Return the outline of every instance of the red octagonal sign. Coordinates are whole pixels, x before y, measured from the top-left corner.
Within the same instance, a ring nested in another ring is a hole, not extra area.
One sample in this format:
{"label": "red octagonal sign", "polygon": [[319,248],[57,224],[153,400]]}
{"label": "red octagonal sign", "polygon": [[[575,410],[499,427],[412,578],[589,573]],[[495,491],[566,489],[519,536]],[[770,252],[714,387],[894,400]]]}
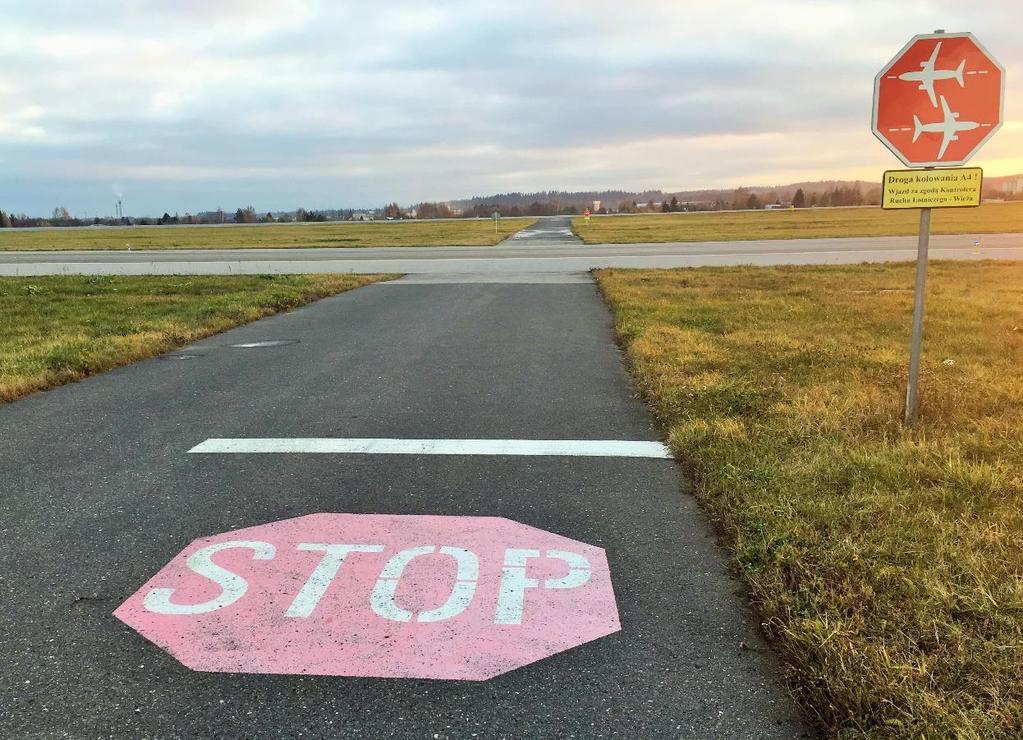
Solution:
{"label": "red octagonal sign", "polygon": [[1005,74],[1002,67],[970,33],[920,35],[914,37],[902,50],[875,78],[873,121],[873,133],[908,166],[956,166],[967,162],[1001,125]]}
{"label": "red octagonal sign", "polygon": [[233,531],[194,541],[117,609],[114,615],[191,668],[202,671],[484,680],[621,629],[604,550],[503,518],[382,515],[316,514]]}

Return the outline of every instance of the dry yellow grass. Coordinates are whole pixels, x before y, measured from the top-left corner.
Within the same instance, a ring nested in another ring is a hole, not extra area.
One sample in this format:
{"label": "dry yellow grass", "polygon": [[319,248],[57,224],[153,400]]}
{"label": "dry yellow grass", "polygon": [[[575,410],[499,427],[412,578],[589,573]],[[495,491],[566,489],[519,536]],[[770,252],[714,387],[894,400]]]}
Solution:
{"label": "dry yellow grass", "polygon": [[13,250],[40,251],[59,250],[194,249],[357,247],[481,246],[494,245],[534,222],[534,218],[509,218],[500,220],[496,225],[488,219],[378,222],[355,222],[312,224],[265,224],[246,226],[156,226],[122,227],[58,228],[40,230],[0,229],[0,251]]}
{"label": "dry yellow grass", "polygon": [[[587,225],[582,218],[572,219],[573,230],[587,243],[620,243],[721,241],[839,237],[911,235],[918,232],[919,210],[883,211],[878,207],[760,211],[710,212],[593,217]],[[936,234],[966,234],[1023,232],[1023,201],[1000,204],[985,204],[978,208],[935,209],[931,231]]]}
{"label": "dry yellow grass", "polygon": [[921,424],[912,434],[900,425],[911,315],[913,266],[901,265],[636,271],[608,270],[598,273],[636,382],[657,416],[676,455],[690,465],[697,482],[697,494],[734,554],[735,565],[749,583],[770,635],[787,665],[796,697],[827,734],[834,736],[1017,738],[1023,735],[1023,391],[1023,263],[938,263],[931,267],[922,379]]}
{"label": "dry yellow grass", "polygon": [[163,277],[44,277],[22,278],[0,277],[0,375],[0,402],[7,402],[39,390],[43,390],[180,347],[208,335],[320,298],[396,276],[307,275],[297,276]]}

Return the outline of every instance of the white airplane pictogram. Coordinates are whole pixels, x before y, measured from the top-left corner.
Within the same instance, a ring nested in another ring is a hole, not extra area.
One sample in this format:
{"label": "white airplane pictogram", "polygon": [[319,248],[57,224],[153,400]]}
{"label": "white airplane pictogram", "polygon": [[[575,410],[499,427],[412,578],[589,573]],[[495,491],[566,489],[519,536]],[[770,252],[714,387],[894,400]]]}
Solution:
{"label": "white airplane pictogram", "polygon": [[899,79],[905,81],[920,82],[919,89],[927,92],[933,106],[938,107],[934,85],[936,81],[955,79],[961,87],[965,87],[964,77],[965,59],[961,61],[957,69],[935,69],[936,60],[941,47],[940,40],[936,45],[932,54],[928,60],[920,63],[921,71],[917,72],[906,72],[899,75]]}
{"label": "white airplane pictogram", "polygon": [[958,132],[972,130],[977,128],[982,124],[972,121],[958,121],[959,114],[952,112],[944,96],[940,96],[940,101],[944,116],[942,121],[931,123],[922,123],[918,116],[914,115],[914,133],[912,141],[916,142],[922,133],[942,133],[942,142],[936,159],[941,160],[951,142],[959,139]]}

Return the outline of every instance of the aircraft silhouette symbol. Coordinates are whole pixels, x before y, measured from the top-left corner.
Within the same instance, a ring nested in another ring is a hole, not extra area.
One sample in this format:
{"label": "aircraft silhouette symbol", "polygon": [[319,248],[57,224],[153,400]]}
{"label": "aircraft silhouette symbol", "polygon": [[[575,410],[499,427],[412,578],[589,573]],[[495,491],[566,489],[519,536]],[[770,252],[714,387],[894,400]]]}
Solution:
{"label": "aircraft silhouette symbol", "polygon": [[918,116],[914,114],[914,133],[912,141],[916,142],[923,133],[942,133],[942,140],[937,157],[938,161],[943,157],[950,143],[959,139],[958,132],[963,131],[974,130],[980,126],[979,122],[969,121],[958,121],[959,114],[952,112],[944,96],[940,96],[940,101],[944,116],[942,121],[930,123],[922,123]]}
{"label": "aircraft silhouette symbol", "polygon": [[921,71],[906,72],[898,76],[900,80],[920,83],[919,88],[927,93],[933,106],[938,107],[934,85],[936,81],[955,79],[961,87],[965,87],[964,77],[965,59],[961,61],[957,69],[935,69],[935,63],[941,47],[940,40],[936,45],[933,52],[928,60],[920,63]]}

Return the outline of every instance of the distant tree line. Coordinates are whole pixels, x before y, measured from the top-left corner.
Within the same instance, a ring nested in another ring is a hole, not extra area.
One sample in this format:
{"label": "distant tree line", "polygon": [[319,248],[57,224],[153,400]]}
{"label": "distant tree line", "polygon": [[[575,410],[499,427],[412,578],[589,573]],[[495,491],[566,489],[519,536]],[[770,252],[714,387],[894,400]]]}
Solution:
{"label": "distant tree line", "polygon": [[[160,217],[88,218],[73,217],[65,207],[55,207],[49,219],[0,211],[0,228],[55,226],[126,225],[237,224],[305,222],[309,223],[372,218],[396,219],[489,218],[495,211],[507,217],[530,216],[578,215],[593,208],[593,201],[563,200],[559,198],[546,201],[534,200],[526,204],[504,202],[500,200],[478,201],[465,208],[460,209],[444,202],[423,202],[405,207],[393,201],[382,208],[359,212],[352,209],[330,209],[314,210],[301,207],[289,212],[257,212],[253,206],[239,207],[232,213],[220,209],[193,214],[164,212]],[[660,201],[649,198],[644,202],[634,198],[625,198],[600,207],[596,213],[669,213],[700,210],[759,209],[770,203],[782,203],[777,193],[772,192],[762,196],[740,187],[729,200],[718,198],[712,201],[682,201],[675,195]],[[790,201],[793,207],[855,205],[879,201],[879,195],[867,199],[856,187],[830,189],[807,196],[801,188]]]}
{"label": "distant tree line", "polygon": [[0,228],[21,227],[108,226],[128,225],[132,226],[189,224],[194,225],[239,224],[285,222],[323,222],[353,219],[355,213],[353,209],[310,210],[299,208],[292,212],[259,213],[251,206],[236,209],[233,214],[227,213],[222,209],[194,214],[188,213],[182,214],[165,212],[159,217],[130,217],[118,218],[104,217],[80,218],[71,216],[65,207],[56,207],[49,218],[29,216],[23,213],[17,214],[0,210]]}
{"label": "distant tree line", "polygon": [[732,190],[707,190],[667,193],[658,190],[639,193],[612,191],[578,193],[546,192],[531,194],[516,193],[452,202],[454,208],[463,207],[463,215],[484,215],[496,208],[506,215],[559,215],[579,213],[586,209],[593,210],[595,200],[601,203],[596,213],[669,213],[691,211],[760,209],[768,207],[795,207],[874,205],[880,203],[880,188],[857,182],[825,181],[805,186],[787,186],[775,188],[739,188]]}
{"label": "distant tree line", "polygon": [[[393,201],[382,208],[359,212],[352,209],[326,209],[316,210],[299,207],[295,211],[258,213],[252,205],[237,208],[232,214],[221,209],[193,214],[165,213],[160,217],[90,218],[74,218],[65,207],[55,207],[49,219],[0,211],[0,228],[50,226],[220,224],[237,224],[305,222],[309,223],[374,218],[394,219],[489,218],[495,211],[508,217],[531,216],[577,215],[593,208],[593,201],[555,197],[549,200],[535,199],[527,203],[475,199],[463,209],[441,202],[423,202],[405,207]],[[671,213],[688,211],[761,209],[770,205],[796,208],[813,207],[871,205],[880,203],[880,191],[877,187],[864,195],[858,185],[840,186],[807,192],[801,187],[791,195],[778,191],[758,192],[745,188],[735,189],[729,198],[719,197],[703,200],[682,200],[676,195],[662,195],[656,201],[651,193],[645,201],[633,196],[603,203],[596,213]]]}
{"label": "distant tree line", "polygon": [[[75,217],[63,206],[55,207],[47,218],[0,210],[0,228],[50,226],[216,224],[312,222],[377,219],[489,218],[495,211],[504,216],[532,216],[575,215],[594,209],[594,201],[601,201],[596,213],[672,213],[689,211],[754,210],[769,208],[805,208],[879,205],[881,188],[864,182],[823,181],[774,188],[741,187],[731,190],[707,190],[667,193],[657,190],[634,193],[618,190],[568,193],[557,191],[529,193],[512,193],[447,202],[421,202],[407,206],[392,202],[381,208],[359,210],[351,209],[308,209],[300,207],[292,211],[257,212],[251,204],[226,213],[223,209],[184,214],[164,212],[160,217],[86,218]],[[985,199],[1023,200],[1023,175],[1012,178],[997,178],[993,184],[984,184]]]}
{"label": "distant tree line", "polygon": [[423,202],[416,205],[414,208],[416,218],[421,219],[451,218],[455,216],[453,209],[447,203],[427,202]]}
{"label": "distant tree line", "polygon": [[[983,191],[983,197],[986,199],[996,200],[1015,201],[1023,200],[1023,188],[997,187],[985,187]],[[1023,182],[1023,177],[1020,181]]]}

